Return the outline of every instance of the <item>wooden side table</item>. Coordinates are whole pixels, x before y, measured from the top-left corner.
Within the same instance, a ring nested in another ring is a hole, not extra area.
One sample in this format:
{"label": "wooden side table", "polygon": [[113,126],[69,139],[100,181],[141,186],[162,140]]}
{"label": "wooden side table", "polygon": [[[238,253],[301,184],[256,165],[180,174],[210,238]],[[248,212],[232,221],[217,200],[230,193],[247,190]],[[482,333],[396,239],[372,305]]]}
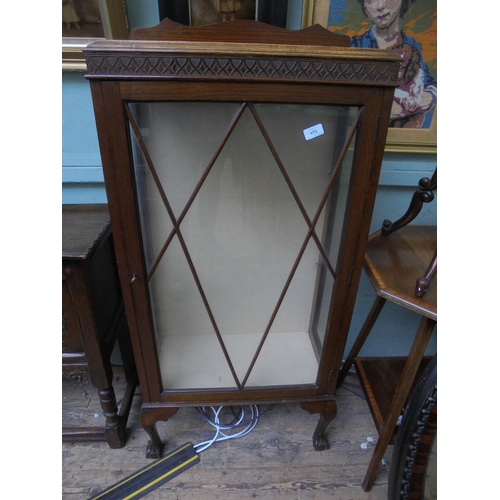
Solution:
{"label": "wooden side table", "polygon": [[[98,390],[101,406],[106,419],[105,428],[63,428],[63,441],[107,440],[111,449],[124,447],[126,436],[125,429],[137,381],[137,377],[118,279],[111,227],[107,205],[63,205],[62,212],[62,372],[69,379],[87,377]],[[119,411],[112,383],[113,375],[110,358],[114,345],[118,341],[123,362],[127,386]]]}
{"label": "wooden side table", "polygon": [[[398,419],[414,388],[430,359],[423,356],[437,321],[437,277],[432,280],[423,297],[418,297],[415,293],[416,277],[421,276],[428,267],[436,251],[437,235],[436,226],[427,226],[407,225],[388,235],[383,235],[380,231],[372,235],[369,239],[365,255],[364,268],[377,294],[375,301],[342,368],[338,382],[339,387],[354,362],[379,435],[362,487],[366,492],[371,489],[387,446],[394,437]],[[387,300],[420,314],[421,320],[413,341],[408,357],[379,357],[375,358],[357,357],[373,326]]]}

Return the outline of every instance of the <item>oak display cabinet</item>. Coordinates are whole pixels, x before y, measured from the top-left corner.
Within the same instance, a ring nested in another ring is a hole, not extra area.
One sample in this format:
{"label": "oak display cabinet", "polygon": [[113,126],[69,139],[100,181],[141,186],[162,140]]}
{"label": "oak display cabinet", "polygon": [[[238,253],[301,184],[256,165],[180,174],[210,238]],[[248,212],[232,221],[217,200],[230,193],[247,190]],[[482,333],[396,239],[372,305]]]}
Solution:
{"label": "oak display cabinet", "polygon": [[312,439],[316,450],[327,447],[324,431],[336,414],[335,389],[354,304],[375,197],[399,63],[398,57],[386,51],[351,49],[347,37],[335,35],[318,26],[294,32],[251,21],[239,21],[195,28],[184,27],[167,19],[154,28],[133,30],[130,41],[98,41],[85,49],[96,120],[122,289],[143,396],[141,423],[150,436],[147,457],[160,457],[163,446],[154,424],[169,418],[183,406],[211,406],[297,402],[307,411],[321,415]]}

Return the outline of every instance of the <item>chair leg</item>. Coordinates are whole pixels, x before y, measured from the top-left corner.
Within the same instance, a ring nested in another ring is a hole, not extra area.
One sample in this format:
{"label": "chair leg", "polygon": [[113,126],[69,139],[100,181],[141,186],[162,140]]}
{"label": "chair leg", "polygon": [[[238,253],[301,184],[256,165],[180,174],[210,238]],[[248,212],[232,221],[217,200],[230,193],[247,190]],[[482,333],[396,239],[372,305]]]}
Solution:
{"label": "chair leg", "polygon": [[399,417],[410,392],[410,390],[429,341],[437,321],[424,317],[422,317],[401,376],[401,378],[395,393],[383,425],[366,473],[362,486],[364,491],[370,491],[372,487],[384,455],[391,438]]}
{"label": "chair leg", "polygon": [[337,384],[337,388],[339,388],[349,371],[354,361],[365,342],[379,315],[387,300],[377,295],[377,296],[365,321],[342,367]]}

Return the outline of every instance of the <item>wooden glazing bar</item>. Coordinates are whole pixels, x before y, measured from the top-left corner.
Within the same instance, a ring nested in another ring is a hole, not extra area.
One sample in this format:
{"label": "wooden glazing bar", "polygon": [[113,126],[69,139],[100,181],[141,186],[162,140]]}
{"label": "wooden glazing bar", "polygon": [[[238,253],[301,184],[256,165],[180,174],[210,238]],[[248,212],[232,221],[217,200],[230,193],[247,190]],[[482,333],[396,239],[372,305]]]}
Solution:
{"label": "wooden glazing bar", "polygon": [[249,107],[255,120],[278,167],[303,217],[311,232],[311,234],[318,247],[319,251],[332,275],[335,279],[335,273],[324,250],[308,215],[282,162],[259,116],[252,103],[250,103]]}
{"label": "wooden glazing bar", "polygon": [[[127,113],[132,127],[137,135],[138,140],[154,179],[170,218],[174,226],[173,230],[166,242],[170,242],[174,234],[177,234],[180,243],[191,271],[206,310],[224,354],[226,360],[238,388],[242,388],[231,361],[223,340],[200,281],[196,270],[179,227],[181,221],[176,218],[165,194],[155,168],[146,148],[132,115],[127,105]],[[192,202],[216,160],[236,123],[241,115],[244,104],[235,116],[231,125],[216,153],[212,159],[195,189],[183,213],[187,213],[188,207]],[[150,272],[148,278],[148,282],[156,269],[163,254],[168,246],[164,245],[163,252],[157,259]]]}
{"label": "wooden glazing bar", "polygon": [[180,230],[178,230],[177,233],[179,241],[183,250],[197,287],[208,314],[213,327],[224,354],[225,357],[238,389],[242,388],[230,358],[221,334],[212,311],[198,275],[184,239]]}
{"label": "wooden glazing bar", "polygon": [[333,170],[325,192],[320,203],[314,218],[290,273],[267,326],[245,377],[241,385],[244,387],[248,379],[260,353],[284,298],[305,250],[310,239],[315,226],[320,216],[336,177],[339,171],[349,147],[362,114],[362,107],[359,111],[349,132],[346,142],[335,167]]}

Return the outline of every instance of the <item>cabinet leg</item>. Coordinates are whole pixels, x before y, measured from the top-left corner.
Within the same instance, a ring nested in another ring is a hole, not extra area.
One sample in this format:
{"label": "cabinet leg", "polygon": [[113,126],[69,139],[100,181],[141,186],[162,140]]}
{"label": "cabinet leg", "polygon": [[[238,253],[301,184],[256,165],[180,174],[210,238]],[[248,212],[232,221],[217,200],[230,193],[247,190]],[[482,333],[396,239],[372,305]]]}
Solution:
{"label": "cabinet leg", "polygon": [[316,451],[322,451],[329,448],[329,444],[324,434],[327,427],[335,417],[337,413],[337,408],[336,401],[329,401],[325,402],[307,402],[301,404],[301,408],[307,411],[311,414],[320,413],[319,421],[313,434],[313,446]]}
{"label": "cabinet leg", "polygon": [[146,458],[156,459],[161,457],[164,446],[160,438],[156,428],[156,422],[160,421],[166,421],[178,412],[179,408],[175,407],[168,408],[141,408],[140,424],[150,437],[150,441],[148,443],[146,451]]}
{"label": "cabinet leg", "polygon": [[105,430],[105,435],[109,445],[112,449],[122,448],[125,444],[126,438],[125,423],[123,419],[119,416],[116,399],[113,386],[110,386],[105,389],[99,389],[98,393],[102,410],[106,419]]}

